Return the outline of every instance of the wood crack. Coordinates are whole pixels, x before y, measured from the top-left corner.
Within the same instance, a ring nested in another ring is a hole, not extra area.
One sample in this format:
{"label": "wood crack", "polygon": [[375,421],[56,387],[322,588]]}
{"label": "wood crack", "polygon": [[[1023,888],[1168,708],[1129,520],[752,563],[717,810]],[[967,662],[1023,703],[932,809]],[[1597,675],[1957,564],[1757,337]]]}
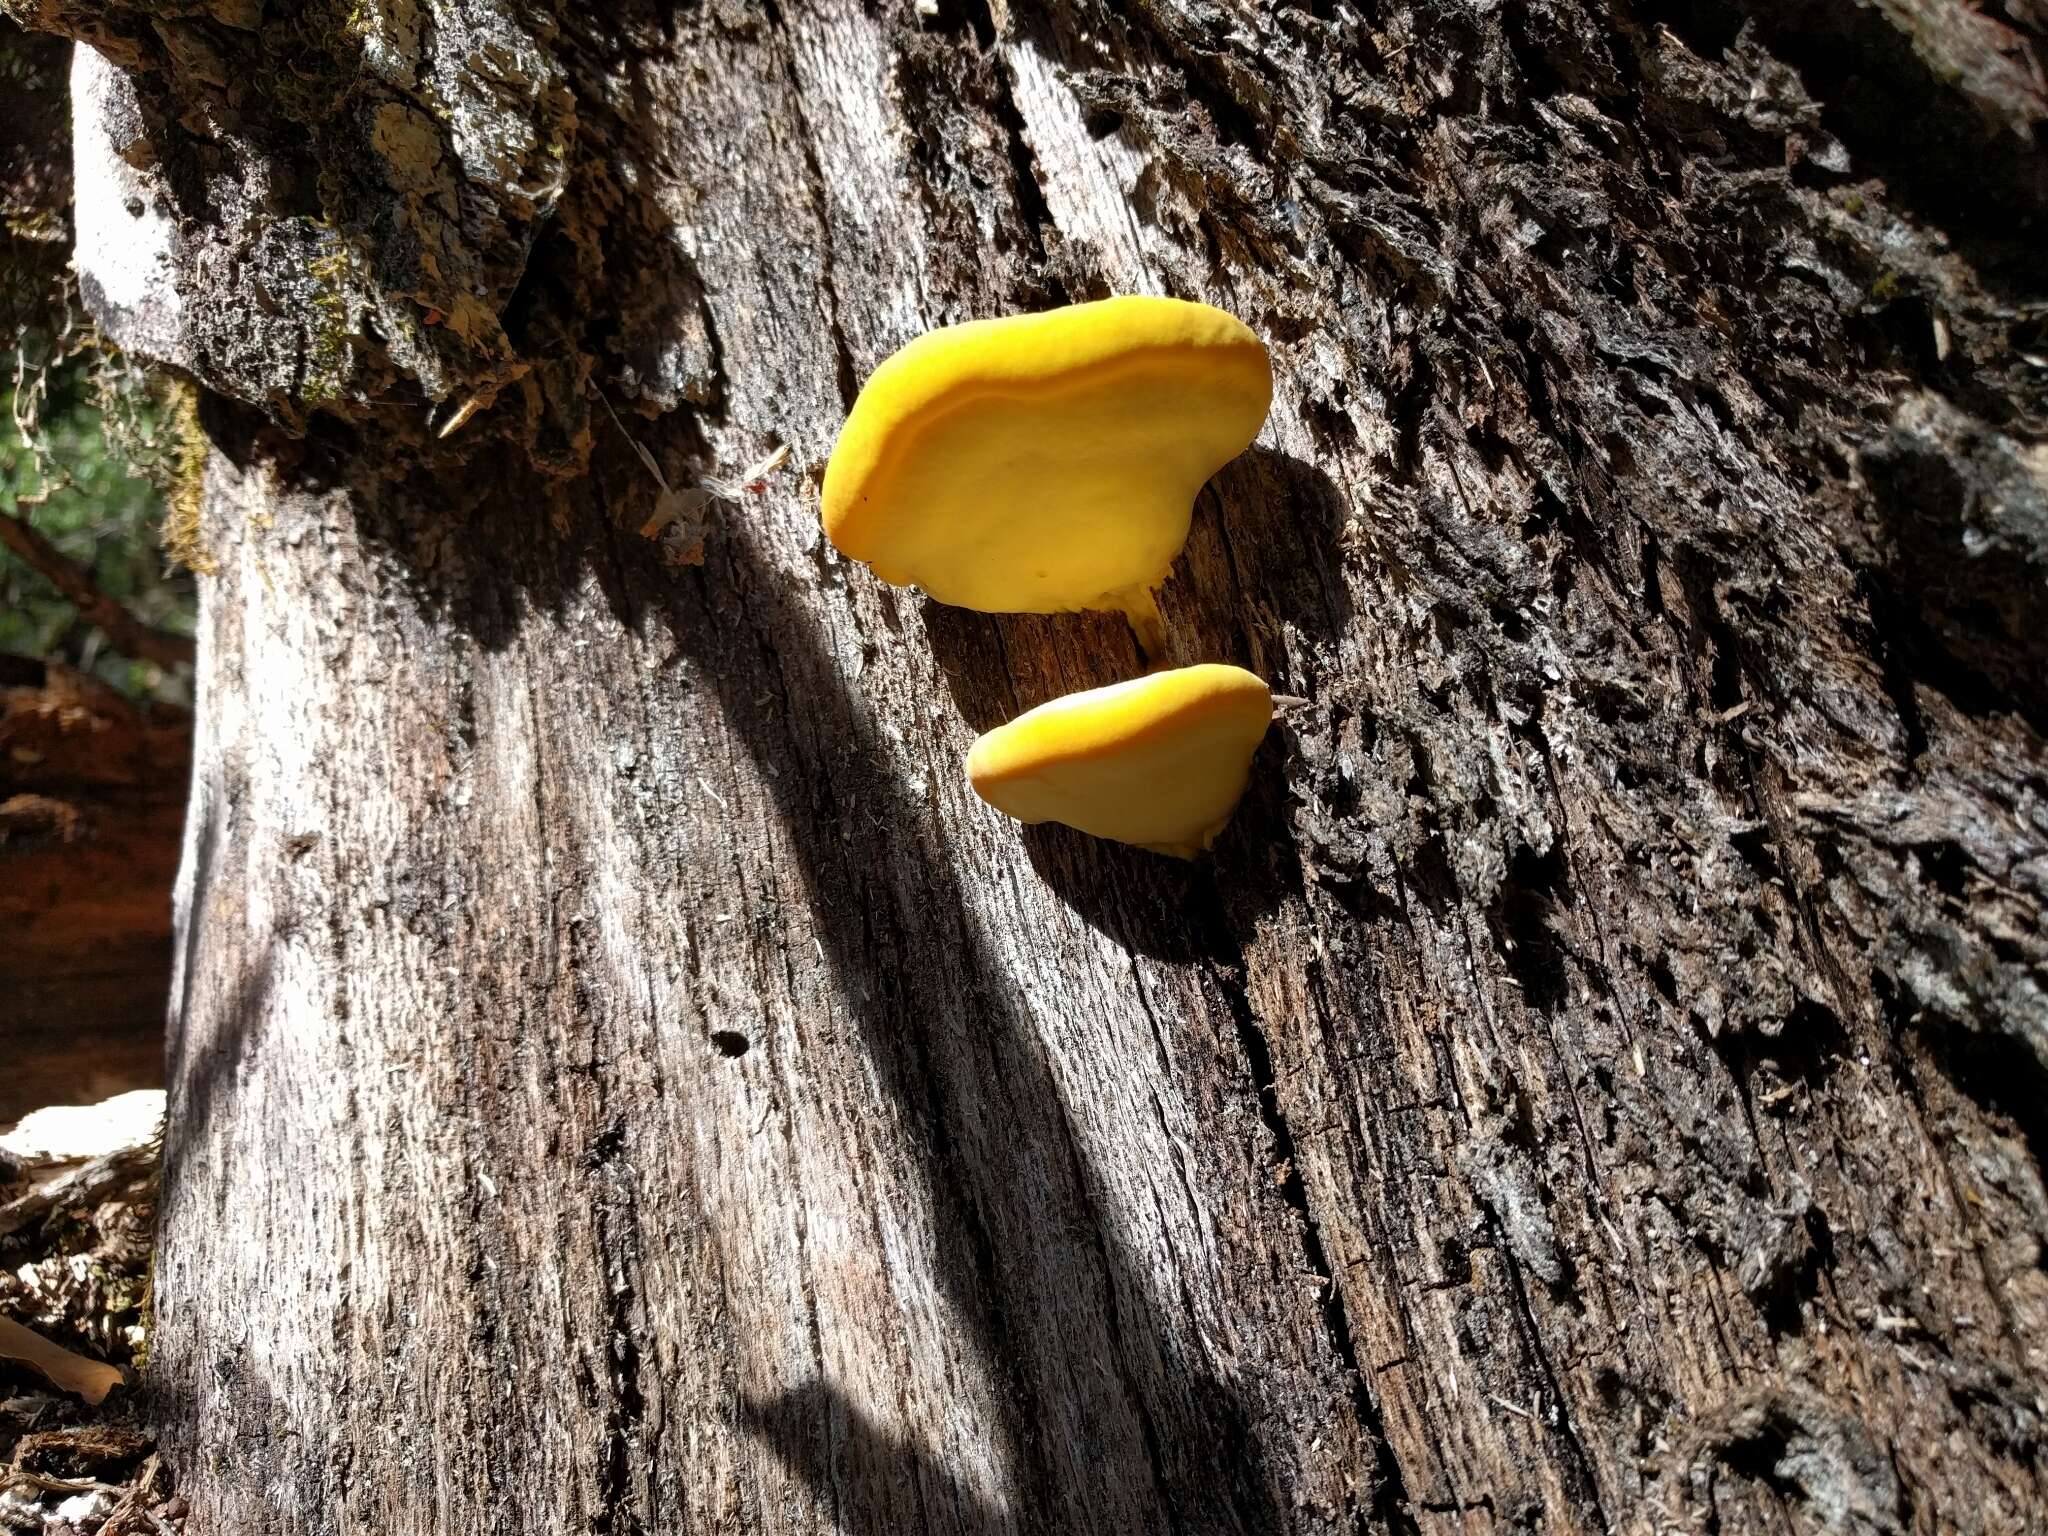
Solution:
{"label": "wood crack", "polygon": [[636,1485],[645,1463],[641,1438],[645,1413],[639,1341],[645,1324],[638,1314],[637,1273],[641,1267],[641,1238],[633,1170],[624,1157],[625,1130],[616,1120],[592,1143],[588,1164],[599,1186],[593,1204],[595,1235],[606,1291],[606,1346],[610,1398],[604,1424],[599,1506],[593,1513],[593,1528],[602,1536],[644,1536]]}
{"label": "wood crack", "polygon": [[[1361,1368],[1341,1285],[1334,1274],[1298,1162],[1295,1140],[1280,1101],[1270,1045],[1257,1019],[1241,975],[1243,956],[1236,948],[1218,894],[1211,885],[1202,911],[1190,914],[1208,929],[1208,975],[1227,1005],[1239,1039],[1258,1112],[1270,1138],[1274,1164],[1287,1170],[1280,1187],[1283,1199],[1296,1215],[1304,1261],[1319,1286],[1324,1331],[1336,1354],[1356,1419],[1375,1445],[1374,1484],[1368,1506],[1373,1517],[1395,1532],[1414,1529],[1412,1507],[1401,1467]],[[1235,963],[1221,957],[1236,953]]]}
{"label": "wood crack", "polygon": [[850,411],[859,392],[859,375],[842,321],[842,303],[837,284],[829,185],[819,158],[816,133],[804,104],[805,89],[796,67],[793,41],[777,0],[763,0],[763,11],[778,41],[787,99],[793,109],[805,172],[807,191],[818,224],[818,282],[827,328],[833,345],[836,383],[842,411]]}
{"label": "wood crack", "polygon": [[1600,1531],[1611,1532],[1615,1529],[1603,1506],[1593,1463],[1574,1426],[1570,1404],[1550,1360],[1529,1298],[1522,1267],[1505,1241],[1497,1249],[1512,1286],[1521,1325],[1555,1411],[1554,1427],[1562,1438],[1582,1485],[1581,1495]]}
{"label": "wood crack", "polygon": [[1119,1268],[1112,1260],[1107,1231],[1091,1185],[1093,1170],[1074,1133],[1072,1122],[1062,1103],[1058,1121],[1085,1223],[1099,1268],[1112,1365],[1122,1393],[1137,1419],[1154,1486],[1166,1518],[1169,1533],[1182,1530],[1178,1501],[1174,1499],[1161,1438],[1150,1404],[1132,1374],[1123,1321],[1123,1308],[1117,1291]]}
{"label": "wood crack", "polygon": [[[1032,257],[1042,265],[1048,256],[1044,233],[1058,227],[1039,180],[1036,155],[1026,135],[1026,125],[1015,94],[1015,83],[1003,43],[985,47],[997,85],[992,105],[993,117],[1004,135],[1005,147],[1015,184],[1017,210],[1030,237]],[[986,0],[980,0],[982,11],[987,11]]]}

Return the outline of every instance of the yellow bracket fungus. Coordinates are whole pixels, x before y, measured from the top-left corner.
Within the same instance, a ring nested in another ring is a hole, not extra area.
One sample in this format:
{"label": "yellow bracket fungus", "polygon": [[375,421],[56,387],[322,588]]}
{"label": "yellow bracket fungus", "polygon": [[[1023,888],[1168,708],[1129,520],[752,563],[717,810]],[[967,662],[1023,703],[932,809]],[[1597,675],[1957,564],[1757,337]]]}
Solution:
{"label": "yellow bracket fungus", "polygon": [[1208,664],[1151,673],[1138,679],[1056,698],[979,737],[968,758],[968,778],[981,799],[1026,823],[1057,821],[1085,832],[1189,859],[1206,849],[1227,822],[1247,785],[1252,757],[1272,718],[1272,697],[1264,681],[1235,666]]}
{"label": "yellow bracket fungus", "polygon": [[1188,534],[1194,498],[1206,480],[1253,441],[1271,404],[1272,378],[1266,346],[1240,320],[1207,305],[1156,297],[1121,297],[1042,313],[962,324],[928,333],[886,359],[864,387],[837,442],[823,481],[822,523],[834,546],[892,583],[918,585],[940,602],[986,611],[1051,613],[1103,608],[1128,614],[1148,654],[1160,653],[1160,623],[1152,590],[1165,579]]}

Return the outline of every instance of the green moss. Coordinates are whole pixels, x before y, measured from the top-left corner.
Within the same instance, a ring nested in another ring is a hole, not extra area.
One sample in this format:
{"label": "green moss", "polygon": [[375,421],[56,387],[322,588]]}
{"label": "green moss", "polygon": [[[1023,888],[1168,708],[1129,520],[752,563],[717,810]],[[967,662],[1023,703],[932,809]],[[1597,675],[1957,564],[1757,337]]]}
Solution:
{"label": "green moss", "polygon": [[[20,393],[0,388],[0,509],[24,518],[137,618],[159,628],[190,634],[195,600],[189,577],[166,569],[156,538],[165,502],[157,481],[167,436],[161,399],[140,371],[99,344],[50,358],[47,346],[29,346]],[[124,692],[172,703],[187,702],[189,682],[155,665],[111,653],[100,636],[44,578],[6,552],[0,552],[0,651],[51,657],[91,673]]]}
{"label": "green moss", "polygon": [[347,240],[326,231],[327,252],[311,261],[308,270],[315,283],[310,294],[307,362],[300,402],[309,405],[341,398],[354,368],[352,341],[355,329],[356,295],[368,286],[367,262]]}
{"label": "green moss", "polygon": [[218,566],[204,549],[202,523],[205,472],[210,446],[199,418],[197,387],[179,379],[165,384],[165,419],[171,442],[165,489],[165,513],[162,535],[163,546],[173,562],[196,573],[211,574]]}
{"label": "green moss", "polygon": [[260,95],[284,117],[304,127],[317,142],[328,125],[338,118],[362,81],[362,52],[373,7],[360,0],[314,0],[279,13],[265,28],[265,56],[276,61],[262,79]]}

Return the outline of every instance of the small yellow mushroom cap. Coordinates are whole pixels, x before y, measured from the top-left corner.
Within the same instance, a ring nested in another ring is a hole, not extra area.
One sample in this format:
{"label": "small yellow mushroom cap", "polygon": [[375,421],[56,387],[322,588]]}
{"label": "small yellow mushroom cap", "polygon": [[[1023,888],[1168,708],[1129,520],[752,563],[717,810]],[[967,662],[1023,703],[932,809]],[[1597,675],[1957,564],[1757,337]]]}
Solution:
{"label": "small yellow mushroom cap", "polygon": [[1260,678],[1236,666],[1208,664],[1166,671],[1052,700],[979,737],[969,755],[967,776],[984,801],[1025,823],[1056,821],[1095,835],[1190,859],[1209,846],[1228,820],[1247,785],[1252,758],[1273,714],[1270,690]]}
{"label": "small yellow mushroom cap", "polygon": [[886,359],[860,392],[828,464],[822,490],[822,525],[836,548],[892,583],[917,585],[942,602],[984,611],[1052,613],[1098,608],[1154,615],[1150,590],[1163,581],[1187,537],[1194,498],[1205,481],[1255,439],[1271,402],[1272,380],[1267,348],[1241,320],[1210,306],[1167,298],[1122,297],[1040,313],[963,324],[930,332]]}

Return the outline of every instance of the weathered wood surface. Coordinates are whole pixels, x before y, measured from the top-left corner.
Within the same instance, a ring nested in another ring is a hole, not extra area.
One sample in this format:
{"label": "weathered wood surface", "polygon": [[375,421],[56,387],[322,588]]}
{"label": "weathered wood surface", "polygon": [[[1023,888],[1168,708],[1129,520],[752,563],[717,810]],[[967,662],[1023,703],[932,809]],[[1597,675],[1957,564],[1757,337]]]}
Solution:
{"label": "weathered wood surface", "polygon": [[[503,318],[536,370],[436,448],[397,385],[295,444],[222,406],[208,494],[197,777],[185,869],[155,1379],[202,1530],[1236,1531],[1574,1529],[2021,1530],[2041,1517],[2048,959],[2041,102],[2031,13],[1940,3],[1757,5],[1008,6],[785,4],[566,16],[543,40],[579,102],[565,188]],[[1215,858],[1192,868],[996,818],[960,780],[974,729],[1138,664],[1118,622],[980,618],[882,588],[819,543],[814,483],[854,384],[927,325],[1133,289],[1212,299],[1273,340],[1279,397],[1258,448],[1214,482],[1165,603],[1172,660],[1239,660],[1298,696]],[[582,373],[683,485],[791,444],[791,467],[717,509],[701,569],[636,536],[654,490]],[[493,7],[431,6],[441,56]],[[142,88],[199,91],[174,48]]]}

